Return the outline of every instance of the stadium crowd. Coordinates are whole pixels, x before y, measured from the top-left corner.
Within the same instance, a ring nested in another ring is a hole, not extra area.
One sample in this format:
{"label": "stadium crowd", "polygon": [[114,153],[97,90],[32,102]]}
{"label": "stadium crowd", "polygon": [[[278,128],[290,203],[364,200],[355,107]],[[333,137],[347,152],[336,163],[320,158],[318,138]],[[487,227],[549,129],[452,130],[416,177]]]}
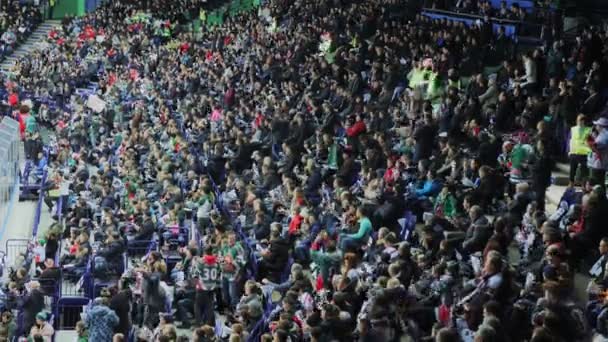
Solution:
{"label": "stadium crowd", "polygon": [[[594,27],[585,28],[574,42],[556,39],[539,47],[522,47],[486,22],[470,26],[447,20],[433,20],[412,12],[398,0],[345,1],[300,0],[265,3],[258,10],[227,17],[223,24],[194,33],[177,5],[170,11],[140,11],[139,2],[112,2],[87,15],[65,21],[62,29],[50,32],[45,46],[18,62],[2,82],[8,100],[5,109],[20,119],[27,152],[40,170],[48,169],[47,204],[51,211],[61,198],[63,219],[48,230],[40,279],[59,279],[59,270],[77,280],[89,261],[97,278],[120,277],[116,284],[102,291],[77,327],[80,341],[125,341],[136,326],[136,341],[423,341],[573,341],[608,338],[608,304],[605,299],[608,242],[601,223],[606,209],[605,179],[608,166],[608,119],[605,115],[608,33]],[[43,311],[45,286],[28,280],[27,271],[19,270],[8,287],[14,292],[26,291],[25,326],[32,340],[49,340],[54,332]],[[556,160],[570,162],[570,183],[558,208],[550,212],[544,198]],[[157,236],[159,249],[149,252],[142,263],[132,260],[125,269],[123,252]],[[42,153],[41,128],[54,129],[56,150],[48,158]],[[577,297],[576,272],[592,274],[584,301]],[[102,108],[77,93],[93,82]],[[204,16],[194,1],[185,5],[192,14]],[[9,329],[10,316],[0,322],[0,336]],[[174,266],[167,261],[176,254],[181,260]],[[183,227],[192,229],[185,241],[181,234]],[[178,336],[186,328],[194,329],[188,337]]]}
{"label": "stadium crowd", "polygon": [[39,7],[31,5],[22,5],[14,1],[8,1],[0,3],[0,61],[13,52],[17,46],[23,42],[43,20],[41,11]]}

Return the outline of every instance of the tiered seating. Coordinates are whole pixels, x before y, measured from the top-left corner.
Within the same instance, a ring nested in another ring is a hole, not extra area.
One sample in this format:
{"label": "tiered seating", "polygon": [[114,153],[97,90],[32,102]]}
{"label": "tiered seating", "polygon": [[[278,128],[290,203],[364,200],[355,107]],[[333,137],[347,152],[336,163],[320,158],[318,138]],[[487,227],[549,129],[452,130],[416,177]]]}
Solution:
{"label": "tiered seating", "polygon": [[[475,25],[476,21],[480,19],[469,16],[465,16],[458,14],[454,13],[425,10],[426,11],[422,11],[422,15],[426,16],[433,19],[443,19],[453,21],[462,22],[469,26]],[[510,23],[493,21],[492,26],[495,33],[499,31],[501,27],[504,28],[506,36],[512,38],[516,38],[517,34],[517,24],[513,22]]]}
{"label": "tiered seating", "polygon": [[500,9],[503,1],[504,1],[509,9],[512,5],[516,4],[527,12],[531,12],[534,10],[535,6],[534,1],[528,0],[490,0],[490,3],[493,9]]}

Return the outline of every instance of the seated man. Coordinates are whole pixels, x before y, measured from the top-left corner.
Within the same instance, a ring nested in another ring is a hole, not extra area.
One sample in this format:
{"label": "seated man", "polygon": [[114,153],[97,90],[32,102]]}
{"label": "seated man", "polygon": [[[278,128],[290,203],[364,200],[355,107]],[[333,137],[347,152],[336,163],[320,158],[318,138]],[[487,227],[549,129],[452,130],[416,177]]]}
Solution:
{"label": "seated man", "polygon": [[122,272],[123,254],[125,247],[122,238],[118,232],[112,232],[107,238],[102,248],[97,253],[95,257],[95,276],[103,275],[107,275],[108,272],[120,273]]}
{"label": "seated man", "polygon": [[486,216],[484,215],[481,206],[475,205],[470,209],[469,214],[471,221],[471,226],[466,230],[465,239],[462,245],[462,249],[467,253],[472,253],[482,251],[492,234],[492,229]]}

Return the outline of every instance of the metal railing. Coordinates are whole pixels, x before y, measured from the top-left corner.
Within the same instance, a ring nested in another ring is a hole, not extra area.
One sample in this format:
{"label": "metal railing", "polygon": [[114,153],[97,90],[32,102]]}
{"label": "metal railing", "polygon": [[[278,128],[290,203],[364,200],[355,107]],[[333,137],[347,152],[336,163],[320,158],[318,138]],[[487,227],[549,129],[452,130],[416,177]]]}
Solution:
{"label": "metal railing", "polygon": [[19,191],[20,166],[22,158],[20,135],[19,134],[19,123],[11,118],[5,116],[0,123],[0,239],[6,229],[11,211]]}

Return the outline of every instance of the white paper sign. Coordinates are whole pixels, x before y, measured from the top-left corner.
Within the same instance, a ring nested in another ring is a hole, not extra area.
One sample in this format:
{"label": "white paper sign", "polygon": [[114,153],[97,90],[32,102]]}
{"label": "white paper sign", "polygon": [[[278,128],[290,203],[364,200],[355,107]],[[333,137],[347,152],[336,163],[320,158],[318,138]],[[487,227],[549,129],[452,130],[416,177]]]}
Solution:
{"label": "white paper sign", "polygon": [[91,108],[94,111],[98,113],[102,112],[105,108],[106,104],[106,102],[104,101],[96,95],[90,95],[88,98],[87,103],[87,107]]}

